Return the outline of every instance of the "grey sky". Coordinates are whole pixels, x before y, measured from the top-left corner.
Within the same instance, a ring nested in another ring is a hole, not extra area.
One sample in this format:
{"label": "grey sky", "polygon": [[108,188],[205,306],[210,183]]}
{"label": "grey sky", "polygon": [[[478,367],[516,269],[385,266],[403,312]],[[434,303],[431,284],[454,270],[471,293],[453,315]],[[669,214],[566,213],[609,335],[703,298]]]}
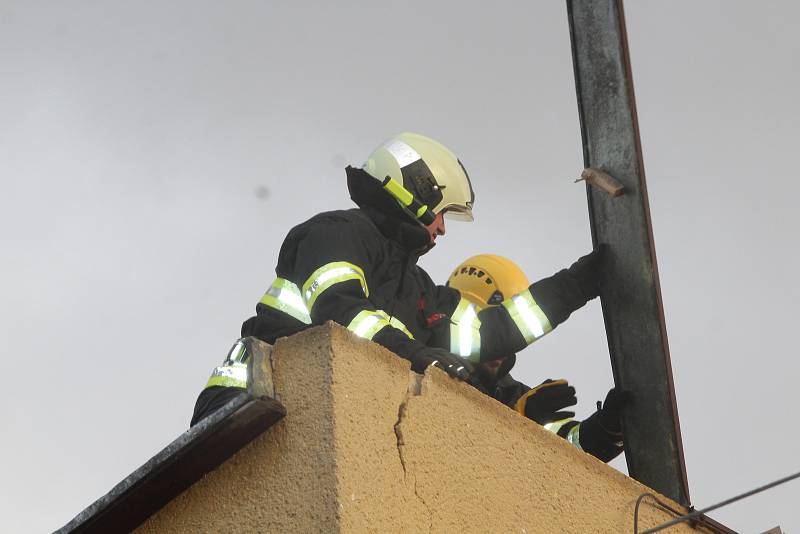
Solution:
{"label": "grey sky", "polygon": [[[0,445],[0,513],[8,532],[39,532],[58,528],[185,429],[197,394],[271,280],[279,246],[288,228],[319,211],[349,206],[342,167],[361,162],[378,141],[401,130],[417,131],[441,140],[457,151],[473,178],[477,197],[474,224],[450,223],[447,236],[421,263],[440,282],[458,262],[481,251],[508,255],[534,279],[549,275],[591,249],[583,186],[571,184],[583,167],[564,2],[410,2],[381,7],[368,3],[206,2],[37,2],[4,0],[0,5],[0,346],[7,368],[0,405],[4,430]],[[699,508],[798,469],[796,304],[800,298],[795,208],[800,188],[795,172],[800,74],[794,2],[629,2],[626,9],[644,154],[691,495]],[[594,302],[520,357],[515,376],[529,383],[563,375],[577,386],[582,416],[587,416],[612,383],[599,303]],[[738,530],[757,533],[780,523],[787,532],[800,531],[799,481],[711,515]]]}

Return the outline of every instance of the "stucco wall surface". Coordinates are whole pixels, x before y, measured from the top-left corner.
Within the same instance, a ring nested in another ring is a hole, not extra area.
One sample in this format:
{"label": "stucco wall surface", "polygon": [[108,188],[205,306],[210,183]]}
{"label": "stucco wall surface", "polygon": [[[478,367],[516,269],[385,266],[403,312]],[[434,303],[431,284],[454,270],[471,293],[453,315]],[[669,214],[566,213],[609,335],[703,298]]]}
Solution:
{"label": "stucco wall surface", "polygon": [[266,532],[319,532],[335,530],[338,521],[334,448],[333,392],[331,388],[334,361],[329,328],[322,328],[279,340],[272,351],[273,379],[279,399],[287,409],[287,415],[280,421],[246,447],[195,484],[141,525],[137,532],[179,533]]}
{"label": "stucco wall surface", "polygon": [[[358,338],[337,325],[329,324],[277,341],[272,353],[276,393],[287,410],[287,416],[223,465],[213,471],[143,524],[140,532],[502,532],[533,533],[632,533],[634,503],[639,494],[649,489],[582,452],[523,417],[435,368],[421,376],[409,371],[409,363],[377,345]],[[640,509],[640,531],[670,519],[667,514],[647,505]],[[688,525],[673,527],[670,532],[694,532]]]}

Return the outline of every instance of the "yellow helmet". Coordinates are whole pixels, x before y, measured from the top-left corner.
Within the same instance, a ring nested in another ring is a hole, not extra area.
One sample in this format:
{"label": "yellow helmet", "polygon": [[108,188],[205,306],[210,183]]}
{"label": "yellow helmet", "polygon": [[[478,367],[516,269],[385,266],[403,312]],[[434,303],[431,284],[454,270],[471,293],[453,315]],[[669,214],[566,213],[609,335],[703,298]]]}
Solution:
{"label": "yellow helmet", "polygon": [[502,256],[486,254],[471,257],[459,265],[448,279],[447,285],[456,289],[480,309],[499,304],[504,300],[527,289],[530,283],[524,272],[511,260]]}
{"label": "yellow helmet", "polygon": [[[381,182],[408,209],[411,199],[403,200],[403,196],[410,194],[435,214],[444,212],[446,218],[473,221],[472,209],[475,197],[469,177],[460,161],[447,147],[432,139],[416,133],[404,132],[389,139],[371,153],[363,167],[366,172]],[[399,185],[409,193],[392,190]],[[386,184],[387,176],[391,179]]]}

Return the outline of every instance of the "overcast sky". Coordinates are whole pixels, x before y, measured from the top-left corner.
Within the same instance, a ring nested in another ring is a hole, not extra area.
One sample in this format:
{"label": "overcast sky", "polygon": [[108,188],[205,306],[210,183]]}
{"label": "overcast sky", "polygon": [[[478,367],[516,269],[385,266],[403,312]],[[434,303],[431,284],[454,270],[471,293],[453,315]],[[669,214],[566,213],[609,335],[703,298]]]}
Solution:
{"label": "overcast sky", "polygon": [[[196,396],[273,278],[276,256],[287,229],[319,211],[350,207],[342,167],[361,163],[374,146],[397,131],[412,130],[440,139],[460,155],[476,190],[475,223],[449,223],[447,235],[420,263],[442,284],[453,267],[470,255],[487,252],[510,256],[534,279],[549,275],[591,249],[584,187],[573,183],[583,164],[564,2],[479,2],[327,3],[174,1],[170,2],[48,2],[1,0],[0,13],[0,348],[7,369],[0,395],[0,511],[6,532],[43,532],[60,527],[186,429]],[[638,1],[625,6],[643,148],[691,497],[698,509],[799,469],[797,413],[798,241],[796,231],[799,55],[795,2]],[[520,357],[514,375],[527,383],[565,376],[579,389],[579,416],[587,416],[613,383],[599,302],[593,302]],[[710,515],[736,530],[757,533],[779,524],[788,532],[800,532],[800,480]]]}

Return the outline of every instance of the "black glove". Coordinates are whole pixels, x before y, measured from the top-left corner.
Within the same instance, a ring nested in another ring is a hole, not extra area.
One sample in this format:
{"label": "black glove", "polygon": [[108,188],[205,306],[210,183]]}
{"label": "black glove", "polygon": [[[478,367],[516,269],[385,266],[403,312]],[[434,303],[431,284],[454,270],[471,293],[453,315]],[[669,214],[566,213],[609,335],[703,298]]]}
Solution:
{"label": "black glove", "polygon": [[622,412],[624,408],[630,401],[630,392],[619,389],[615,387],[609,391],[602,406],[598,400],[598,422],[602,428],[612,435],[619,435],[621,442],[622,428]]}
{"label": "black glove", "polygon": [[622,412],[630,400],[629,392],[614,388],[609,391],[603,404],[598,401],[598,411],[582,422],[580,426],[580,445],[584,451],[596,457],[602,461],[607,462],[619,455],[623,449],[623,437],[621,419]]}
{"label": "black glove", "polygon": [[418,373],[423,373],[428,366],[433,365],[442,369],[452,377],[462,380],[468,380],[474,368],[468,361],[445,350],[440,348],[430,347],[423,347],[413,353],[410,358],[412,370]]}
{"label": "black glove", "polygon": [[531,389],[521,396],[515,404],[515,410],[541,425],[574,417],[575,413],[570,411],[559,411],[567,407],[577,404],[576,392],[574,387],[570,386],[565,379],[554,380],[548,379],[541,384]]}
{"label": "black glove", "polygon": [[568,271],[573,277],[577,283],[580,290],[583,294],[587,301],[597,297],[599,293],[599,289],[598,285],[599,279],[599,273],[601,269],[603,257],[607,248],[606,244],[600,244],[597,248],[590,253],[580,258],[569,267]]}

